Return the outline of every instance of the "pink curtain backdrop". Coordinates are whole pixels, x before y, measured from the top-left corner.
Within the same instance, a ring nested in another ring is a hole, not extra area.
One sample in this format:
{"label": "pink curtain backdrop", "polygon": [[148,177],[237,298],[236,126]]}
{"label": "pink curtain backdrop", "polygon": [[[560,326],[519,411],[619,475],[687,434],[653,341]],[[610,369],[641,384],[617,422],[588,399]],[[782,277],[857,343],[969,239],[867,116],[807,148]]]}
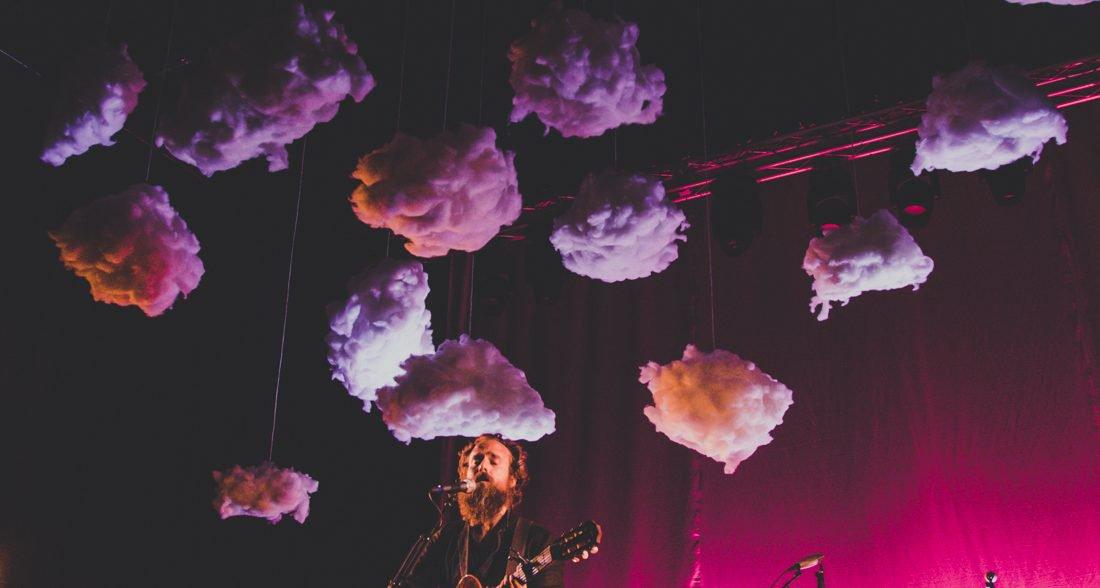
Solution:
{"label": "pink curtain backdrop", "polygon": [[[809,312],[810,282],[799,266],[808,240],[805,211],[806,177],[764,185],[765,230],[747,255],[733,259],[715,252],[718,346],[746,357],[794,390],[794,403],[772,441],[730,474],[657,433],[641,412],[652,397],[636,380],[638,365],[678,359],[685,344],[709,340],[707,273],[702,201],[686,204],[693,227],[679,260],[661,275],[641,281],[608,285],[572,278],[556,308],[521,300],[501,317],[477,317],[473,331],[498,343],[558,413],[557,433],[531,446],[534,479],[525,512],[560,532],[589,517],[604,524],[604,548],[594,560],[570,567],[567,578],[573,586],[686,586],[697,570],[704,586],[766,586],[786,567],[809,553],[824,552],[828,586],[979,586],[987,568],[999,571],[1002,586],[1100,586],[1100,494],[1095,343],[1100,307],[1100,107],[1092,105],[1070,111],[1070,142],[1045,152],[1018,207],[997,207],[976,174],[945,174],[932,225],[913,234],[937,266],[921,290],[865,294],[821,324]],[[859,207],[864,217],[888,204],[887,161],[874,158],[858,162]],[[693,508],[693,461],[702,475]],[[693,518],[698,513],[699,555],[693,552]],[[814,585],[809,573],[793,585]],[[518,276],[528,271],[516,257]]]}

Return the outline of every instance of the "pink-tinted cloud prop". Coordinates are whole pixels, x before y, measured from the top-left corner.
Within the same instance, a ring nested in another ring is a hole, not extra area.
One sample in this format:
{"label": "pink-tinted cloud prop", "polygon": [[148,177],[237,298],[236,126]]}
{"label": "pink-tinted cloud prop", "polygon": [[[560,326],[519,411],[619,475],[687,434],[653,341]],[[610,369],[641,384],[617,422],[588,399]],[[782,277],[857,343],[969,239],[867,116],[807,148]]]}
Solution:
{"label": "pink-tinted cloud prop", "polygon": [[656,405],[644,407],[644,414],[655,426],[657,430],[676,442],[724,464],[724,473],[730,474],[759,448],[772,440],[770,432],[781,423],[786,410],[794,402],[791,390],[749,362],[725,350],[704,353],[688,344],[681,359],[663,366],[652,361],[641,367],[639,381],[648,386]]}
{"label": "pink-tinted cloud prop", "polygon": [[532,32],[512,44],[509,54],[512,65],[510,82],[515,92],[511,121],[518,122],[533,112],[545,126],[558,130],[564,137],[593,137],[625,124],[651,124],[661,115],[665,85],[664,73],[654,65],[642,65],[636,45],[639,32],[637,25],[617,19],[612,22],[600,21],[579,10],[563,10],[555,2],[544,15],[534,20]]}
{"label": "pink-tinted cloud prop", "polygon": [[523,372],[515,367],[489,342],[462,335],[458,341],[450,340],[443,343],[434,355],[410,357],[402,366],[406,373],[396,377],[397,385],[378,390],[377,404],[389,429],[398,440],[409,443],[412,438],[429,439],[444,436],[460,436],[473,437],[487,433],[497,433],[512,439],[535,440],[554,431],[555,414],[545,407],[540,395],[530,387]]}
{"label": "pink-tinted cloud prop", "polygon": [[198,284],[204,272],[204,266],[198,255],[200,243],[184,221],[169,203],[167,193],[159,186],[137,184],[119,194],[102,198],[73,212],[59,229],[49,233],[60,249],[60,258],[67,267],[88,281],[95,300],[112,304],[137,306],[150,317],[157,316],[172,306],[179,295],[187,296]]}
{"label": "pink-tinted cloud prop", "polygon": [[90,49],[81,53],[69,74],[59,103],[47,131],[46,144],[40,160],[58,167],[70,157],[82,154],[95,145],[113,146],[112,136],[122,129],[128,116],[136,107],[139,95],[146,85],[143,75],[130,58],[126,44],[111,48]]}
{"label": "pink-tinted cloud prop", "polygon": [[362,157],[352,176],[363,182],[350,197],[354,212],[361,221],[373,227],[390,229],[410,240],[404,247],[418,257],[435,257],[445,255],[449,250],[476,251],[485,245],[506,225],[518,218],[522,204],[517,181],[513,153],[497,149],[495,130],[462,125],[456,132],[447,131],[430,139],[419,139],[399,132],[390,143]]}
{"label": "pink-tinted cloud prop", "polygon": [[363,401],[365,411],[369,411],[379,388],[395,384],[394,377],[402,373],[401,363],[413,355],[429,355],[436,351],[432,343],[431,315],[424,304],[429,291],[427,275],[419,261],[386,261],[354,278],[347,284],[351,296],[342,304],[335,304],[329,307],[330,333],[325,337],[329,348],[328,358],[334,379],[343,383],[351,394]]}
{"label": "pink-tinted cloud prop", "polygon": [[811,239],[803,261],[803,268],[813,279],[814,296],[810,304],[811,313],[819,308],[818,320],[827,320],[831,303],[847,304],[851,298],[871,290],[889,290],[910,287],[916,290],[925,282],[933,269],[933,260],[925,255],[906,228],[900,225],[892,213],[887,210],[880,210],[868,219],[856,217],[851,224],[838,228],[824,236]]}
{"label": "pink-tinted cloud prop", "polygon": [[1046,141],[1053,139],[1059,144],[1065,144],[1068,126],[1066,120],[1049,99],[1024,74],[1005,68],[992,68],[976,62],[950,75],[933,78],[933,90],[926,101],[926,110],[919,125],[915,159],[911,167],[914,173],[937,169],[965,172],[987,169],[992,170],[1026,156],[1037,162]]}
{"label": "pink-tinted cloud prop", "polygon": [[317,491],[319,484],[309,476],[289,468],[279,468],[270,462],[255,466],[242,467],[236,464],[227,472],[213,471],[213,477],[218,485],[218,494],[213,503],[222,519],[237,516],[248,516],[266,519],[276,524],[285,514],[291,514],[296,521],[303,523],[309,515],[310,494]]}
{"label": "pink-tinted cloud prop", "polygon": [[562,256],[564,266],[575,273],[608,282],[641,278],[663,271],[678,257],[678,241],[686,241],[683,231],[689,228],[684,213],[667,199],[664,186],[659,180],[639,175],[609,170],[597,175],[590,175],[585,179],[571,208],[555,221],[550,241]]}
{"label": "pink-tinted cloud prop", "polygon": [[307,134],[315,125],[330,121],[337,113],[341,101],[348,95],[359,103],[376,84],[342,25],[333,21],[333,11],[310,11],[296,3],[290,11],[281,17],[268,19],[213,55],[210,62],[185,84],[175,114],[164,118],[155,142],[166,148],[176,157],[194,165],[205,175],[234,168],[245,161],[263,155],[268,159],[269,172],[286,169],[288,156],[286,146]]}

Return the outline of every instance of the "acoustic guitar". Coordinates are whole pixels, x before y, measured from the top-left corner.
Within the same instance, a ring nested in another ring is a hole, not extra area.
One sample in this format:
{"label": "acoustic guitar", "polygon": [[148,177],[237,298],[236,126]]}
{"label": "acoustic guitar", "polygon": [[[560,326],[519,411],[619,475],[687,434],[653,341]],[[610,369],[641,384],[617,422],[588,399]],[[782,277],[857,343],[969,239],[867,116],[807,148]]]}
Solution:
{"label": "acoustic guitar", "polygon": [[[588,551],[600,543],[602,531],[599,525],[593,521],[586,521],[564,534],[533,557],[529,559],[526,565],[517,566],[514,573],[504,578],[497,588],[509,586],[509,580],[514,579],[525,585],[530,577],[535,577],[553,562],[566,560],[581,556],[583,552]],[[460,579],[456,588],[484,588],[483,584],[474,576],[467,574]]]}

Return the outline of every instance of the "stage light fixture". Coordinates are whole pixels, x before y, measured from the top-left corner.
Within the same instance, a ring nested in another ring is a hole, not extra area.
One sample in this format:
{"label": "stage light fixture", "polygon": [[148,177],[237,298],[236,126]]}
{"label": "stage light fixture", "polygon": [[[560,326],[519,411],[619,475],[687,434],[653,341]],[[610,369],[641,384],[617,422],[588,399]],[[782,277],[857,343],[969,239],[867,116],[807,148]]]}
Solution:
{"label": "stage light fixture", "polygon": [[809,221],[818,236],[822,236],[851,222],[855,213],[855,199],[853,183],[850,168],[844,164],[836,164],[815,169],[810,176],[810,189],[807,195],[807,208]]}
{"label": "stage light fixture", "polygon": [[1020,202],[1024,194],[1027,177],[1033,165],[1029,157],[1024,157],[1010,164],[1005,165],[995,170],[981,170],[981,176],[988,186],[996,203],[1003,206],[1015,205]]}
{"label": "stage light fixture", "polygon": [[708,187],[711,192],[712,235],[719,247],[729,256],[739,256],[745,252],[761,232],[763,221],[763,208],[757,182],[749,177],[734,175],[724,175],[715,179]]}
{"label": "stage light fixture", "polygon": [[930,221],[934,207],[935,200],[940,194],[939,178],[936,172],[927,172],[915,177],[910,169],[910,165],[914,158],[914,145],[891,150],[890,167],[890,196],[895,215],[903,226],[910,228],[926,227]]}

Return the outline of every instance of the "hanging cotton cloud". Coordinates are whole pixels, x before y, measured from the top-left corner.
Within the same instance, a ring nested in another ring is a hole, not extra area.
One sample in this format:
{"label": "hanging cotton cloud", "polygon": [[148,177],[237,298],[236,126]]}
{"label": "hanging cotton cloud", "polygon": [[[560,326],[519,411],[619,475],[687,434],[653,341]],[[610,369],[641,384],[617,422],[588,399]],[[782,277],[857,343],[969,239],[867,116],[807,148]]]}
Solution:
{"label": "hanging cotton cloud", "polygon": [[317,491],[319,484],[309,476],[289,468],[280,468],[271,463],[265,463],[258,466],[243,467],[236,465],[226,472],[213,471],[213,477],[218,485],[218,494],[213,503],[222,519],[237,516],[248,516],[266,519],[276,524],[285,514],[291,514],[296,521],[303,523],[309,515],[310,494]]}
{"label": "hanging cotton cloud", "polygon": [[933,268],[933,260],[925,256],[913,238],[888,210],[880,210],[868,219],[856,217],[850,225],[843,226],[821,237],[811,239],[803,263],[803,268],[814,280],[812,285],[815,294],[810,303],[811,313],[821,308],[817,318],[822,321],[828,319],[831,302],[838,302],[845,306],[850,299],[868,291],[897,289],[911,286],[915,290],[926,281]]}
{"label": "hanging cotton cloud", "polygon": [[688,344],[681,359],[664,366],[651,362],[640,368],[640,382],[647,385],[653,395],[655,406],[644,407],[644,414],[655,426],[657,430],[676,442],[724,464],[725,474],[733,474],[739,464],[772,440],[770,431],[780,424],[786,411],[793,401],[792,391],[754,365],[725,350],[704,353]]}
{"label": "hanging cotton cloud", "polygon": [[666,198],[665,189],[659,180],[611,170],[585,178],[571,208],[554,222],[554,230],[550,237],[551,242],[561,255],[565,267],[578,274],[609,282],[640,278],[663,271],[678,257],[678,241],[686,241],[683,231],[688,227],[684,213]]}
{"label": "hanging cotton cloud", "polygon": [[375,82],[341,25],[333,21],[333,11],[308,11],[300,4],[295,4],[290,12],[280,18],[269,19],[213,55],[210,63],[185,84],[174,116],[166,117],[159,129],[155,144],[167,148],[174,156],[198,167],[204,175],[234,168],[245,161],[263,155],[267,158],[270,172],[286,169],[288,156],[286,146],[305,135],[317,124],[330,121],[336,114],[341,101],[349,95],[359,103],[374,86]]}
{"label": "hanging cotton cloud", "polygon": [[126,45],[101,50],[92,49],[82,52],[75,63],[63,88],[62,98],[47,131],[46,144],[40,160],[55,166],[61,166],[69,157],[82,154],[95,145],[113,146],[112,136],[122,129],[128,116],[136,107],[139,95],[146,85],[142,73],[130,58]]}
{"label": "hanging cotton cloud", "polygon": [[992,170],[1026,156],[1037,162],[1045,142],[1053,138],[1059,145],[1066,142],[1067,123],[1059,111],[1026,76],[1008,69],[987,67],[981,64],[971,64],[961,70],[945,77],[936,76],[919,128],[915,159],[911,167],[914,173],[936,169],[964,172],[986,169]]}
{"label": "hanging cotton cloud", "polygon": [[533,31],[512,44],[509,54],[512,65],[510,82],[514,90],[512,122],[518,122],[533,112],[545,126],[558,130],[565,137],[593,137],[625,124],[652,124],[661,113],[665,83],[663,71],[652,65],[642,65],[636,45],[639,32],[637,25],[617,19],[613,22],[599,21],[584,12],[576,10],[562,11],[560,4],[552,4],[548,12],[532,22]]}
{"label": "hanging cotton cloud", "polygon": [[539,394],[529,386],[524,373],[510,364],[492,343],[462,335],[458,341],[451,340],[443,343],[433,356],[412,356],[402,366],[406,373],[396,377],[397,385],[378,390],[377,404],[389,429],[398,440],[409,443],[413,437],[427,440],[443,436],[460,436],[473,437],[487,433],[497,433],[512,439],[535,440],[554,431],[555,414],[545,407]]}
{"label": "hanging cotton cloud", "polygon": [[328,360],[332,368],[333,379],[341,382],[352,395],[362,400],[368,413],[378,388],[395,384],[394,377],[403,372],[400,364],[412,355],[429,355],[434,353],[430,323],[431,316],[424,303],[429,290],[427,275],[418,261],[387,261],[355,277],[348,284],[350,296],[343,304],[329,306],[330,333],[325,337],[329,348]]}
{"label": "hanging cotton cloud", "polygon": [[49,232],[60,250],[60,256],[65,266],[88,281],[94,300],[123,306],[135,305],[151,317],[160,315],[172,305],[180,294],[187,296],[198,284],[204,272],[204,266],[198,255],[200,244],[185,222],[169,204],[167,193],[159,186],[137,184],[119,194],[102,198],[72,213],[59,230]]}
{"label": "hanging cotton cloud", "polygon": [[501,229],[518,218],[523,203],[518,188],[513,154],[496,148],[496,135],[492,128],[479,129],[463,124],[456,132],[445,132],[431,139],[424,140],[400,133],[388,144],[362,157],[353,176],[363,182],[350,197],[354,212],[361,221],[373,227],[390,229],[410,240],[404,247],[413,254],[422,257],[435,257],[447,254],[448,250],[476,251],[490,241]]}

